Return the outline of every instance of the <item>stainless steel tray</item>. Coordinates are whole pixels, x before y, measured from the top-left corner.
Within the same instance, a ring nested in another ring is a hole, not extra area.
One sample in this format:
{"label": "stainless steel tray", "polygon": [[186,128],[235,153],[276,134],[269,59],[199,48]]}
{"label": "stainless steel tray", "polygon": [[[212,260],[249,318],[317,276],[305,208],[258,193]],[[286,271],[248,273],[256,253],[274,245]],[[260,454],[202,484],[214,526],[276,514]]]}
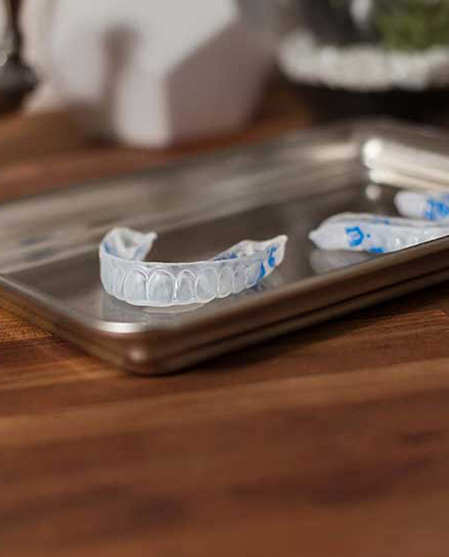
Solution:
{"label": "stainless steel tray", "polygon": [[[258,146],[190,160],[145,172],[25,198],[0,205],[0,303],[107,360],[144,375],[172,372],[205,359],[448,279],[449,275],[449,239],[441,239],[390,255],[369,255],[317,252],[307,239],[308,231],[329,215],[345,210],[395,214],[392,199],[397,187],[449,189],[449,137],[432,130],[375,120],[345,123],[317,130],[290,134]],[[290,239],[283,265],[256,289],[199,307],[166,310],[136,308],[111,298],[101,288],[96,248],[103,233],[120,222],[142,230],[155,229],[161,234],[152,254],[158,261],[203,259],[244,238],[263,239],[285,232]]]}

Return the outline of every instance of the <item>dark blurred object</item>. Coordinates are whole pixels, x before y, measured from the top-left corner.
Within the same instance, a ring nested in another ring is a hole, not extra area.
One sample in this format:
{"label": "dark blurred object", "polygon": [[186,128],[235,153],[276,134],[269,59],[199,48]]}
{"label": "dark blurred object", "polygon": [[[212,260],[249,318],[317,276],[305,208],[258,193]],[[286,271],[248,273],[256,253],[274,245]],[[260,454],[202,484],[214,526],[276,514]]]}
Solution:
{"label": "dark blurred object", "polygon": [[21,105],[26,96],[34,89],[37,83],[37,78],[35,72],[21,60],[21,50],[22,38],[19,26],[19,19],[21,4],[21,0],[4,0],[6,19],[6,26],[4,35],[0,41],[0,115],[17,110]]}
{"label": "dark blurred object", "polygon": [[373,29],[371,19],[373,7],[373,0],[301,0],[299,3],[302,18],[306,26],[324,43],[328,43],[340,45],[356,42],[370,41],[375,39],[375,33]]}
{"label": "dark blurred object", "polygon": [[361,92],[315,86],[302,85],[297,88],[298,102],[304,109],[309,111],[312,119],[316,123],[325,123],[350,118],[386,116],[419,123],[440,126],[446,126],[449,120],[449,89],[427,89],[423,91],[407,91],[396,89],[380,92]]}

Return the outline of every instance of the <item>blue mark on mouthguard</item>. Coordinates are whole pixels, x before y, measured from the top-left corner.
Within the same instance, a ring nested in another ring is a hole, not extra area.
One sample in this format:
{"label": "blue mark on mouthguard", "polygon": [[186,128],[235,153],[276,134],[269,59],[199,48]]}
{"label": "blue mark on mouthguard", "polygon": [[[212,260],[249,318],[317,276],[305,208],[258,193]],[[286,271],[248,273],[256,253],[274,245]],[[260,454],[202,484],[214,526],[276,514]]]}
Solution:
{"label": "blue mark on mouthguard", "polygon": [[359,226],[355,226],[353,227],[346,227],[345,230],[348,240],[349,246],[354,247],[361,245],[364,239],[364,234],[360,227]]}
{"label": "blue mark on mouthguard", "polygon": [[275,259],[274,254],[277,250],[277,247],[275,246],[270,249],[268,260],[268,263],[271,268],[274,268],[276,264],[276,260]]}
{"label": "blue mark on mouthguard", "polygon": [[449,205],[444,201],[432,198],[428,198],[425,212],[424,217],[429,220],[438,220],[442,218],[447,218],[449,215]]}

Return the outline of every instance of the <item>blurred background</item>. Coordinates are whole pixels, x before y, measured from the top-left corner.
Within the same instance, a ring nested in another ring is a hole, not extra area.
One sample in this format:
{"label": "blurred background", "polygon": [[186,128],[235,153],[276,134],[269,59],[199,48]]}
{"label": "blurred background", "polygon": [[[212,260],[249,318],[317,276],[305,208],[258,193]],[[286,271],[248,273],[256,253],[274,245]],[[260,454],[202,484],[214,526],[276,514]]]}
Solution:
{"label": "blurred background", "polygon": [[[88,176],[75,161],[102,157],[102,175],[111,159],[110,173],[126,171],[154,159],[169,160],[169,155],[244,143],[295,128],[309,127],[343,118],[383,115],[445,127],[449,121],[449,0],[213,0],[191,0],[187,3],[174,0],[135,0],[130,4],[115,0],[77,0],[0,0],[0,164],[10,165],[39,157],[71,152],[73,178]],[[105,155],[105,145],[117,147]]]}
{"label": "blurred background", "polygon": [[268,94],[286,109],[286,103],[311,122],[368,114],[389,114],[403,118],[444,124],[449,106],[449,2],[445,0],[213,0],[190,0],[187,4],[169,0],[133,0],[132,5],[115,0],[78,1],[60,0],[21,1],[2,0],[0,4],[0,111],[3,116],[14,111],[39,112],[64,108],[80,131],[90,136],[129,144],[159,148],[243,129],[256,116]]}

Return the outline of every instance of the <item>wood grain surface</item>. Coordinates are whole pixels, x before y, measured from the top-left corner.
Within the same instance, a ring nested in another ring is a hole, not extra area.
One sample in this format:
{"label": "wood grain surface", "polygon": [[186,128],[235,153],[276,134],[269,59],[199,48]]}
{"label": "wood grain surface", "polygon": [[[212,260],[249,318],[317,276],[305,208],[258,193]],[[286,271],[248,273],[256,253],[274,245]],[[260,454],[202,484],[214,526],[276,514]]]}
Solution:
{"label": "wood grain surface", "polygon": [[[449,536],[449,285],[444,285],[202,365],[175,377],[146,379],[128,376],[86,355],[76,348],[0,309],[0,554],[5,557],[27,555],[70,556],[281,556],[446,557]],[[74,181],[138,167],[182,154],[182,148],[168,154],[90,144],[60,113],[0,121],[0,195],[5,198]],[[237,143],[293,125],[309,123],[299,109],[288,118],[260,119],[249,132],[229,140]]]}

